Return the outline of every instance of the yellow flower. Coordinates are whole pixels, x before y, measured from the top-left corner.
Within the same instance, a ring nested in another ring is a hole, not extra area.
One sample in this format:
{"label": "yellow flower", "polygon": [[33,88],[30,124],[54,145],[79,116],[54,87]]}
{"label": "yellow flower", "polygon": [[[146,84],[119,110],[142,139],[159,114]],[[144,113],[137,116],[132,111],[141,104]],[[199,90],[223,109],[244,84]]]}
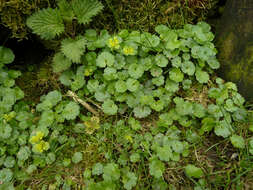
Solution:
{"label": "yellow flower", "polygon": [[44,151],[48,150],[50,146],[49,147],[49,143],[42,140],[41,142],[35,145],[34,146],[34,151],[37,152],[42,153]]}
{"label": "yellow flower", "polygon": [[117,49],[121,48],[120,47],[119,43],[120,45],[120,40],[116,37],[112,37],[114,38],[110,38],[108,42],[110,48]]}
{"label": "yellow flower", "polygon": [[131,136],[130,135],[126,135],[125,138],[127,140],[131,143],[133,143],[133,140]]}
{"label": "yellow flower", "polygon": [[84,76],[90,76],[91,72],[92,74],[92,69],[85,69],[84,74]]}
{"label": "yellow flower", "polygon": [[84,124],[86,128],[85,129],[86,133],[91,134],[93,134],[96,130],[100,129],[100,121],[99,117],[94,116],[92,117],[91,117],[90,121],[85,121]]}
{"label": "yellow flower", "polygon": [[42,140],[43,136],[44,138],[44,133],[40,131],[38,131],[35,136],[32,136],[29,141],[31,142],[29,143],[35,144]]}
{"label": "yellow flower", "polygon": [[123,49],[123,53],[126,55],[134,55],[134,48],[129,46],[125,46]]}
{"label": "yellow flower", "polygon": [[6,122],[8,122],[12,120],[16,115],[16,112],[13,111],[8,114],[4,114],[3,118],[4,118]]}

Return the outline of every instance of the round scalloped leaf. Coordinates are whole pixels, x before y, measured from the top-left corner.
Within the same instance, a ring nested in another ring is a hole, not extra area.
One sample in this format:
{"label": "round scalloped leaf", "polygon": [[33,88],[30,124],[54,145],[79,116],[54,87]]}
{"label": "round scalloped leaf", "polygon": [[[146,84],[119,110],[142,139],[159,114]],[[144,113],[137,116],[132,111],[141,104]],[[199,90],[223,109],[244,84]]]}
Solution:
{"label": "round scalloped leaf", "polygon": [[129,80],[128,78],[126,82],[127,88],[128,90],[132,92],[136,91],[136,89],[137,91],[140,85],[139,81],[135,79],[129,78]]}
{"label": "round scalloped leaf", "polygon": [[76,164],[83,160],[83,154],[80,152],[75,152],[73,156],[72,157],[72,162]]}
{"label": "round scalloped leaf", "polygon": [[13,177],[13,172],[9,169],[5,168],[1,170],[0,171],[0,180],[2,183],[6,183],[11,181]]}
{"label": "round scalloped leaf", "polygon": [[31,152],[28,146],[24,146],[20,148],[18,153],[17,154],[17,158],[22,161],[24,161],[28,159],[31,153]]}
{"label": "round scalloped leaf", "polygon": [[105,114],[111,115],[115,115],[117,113],[118,109],[118,106],[111,100],[110,99],[106,100],[102,105],[102,108]]}
{"label": "round scalloped leaf", "polygon": [[168,64],[168,60],[165,56],[161,54],[157,54],[155,57],[155,63],[160,67],[166,67]]}
{"label": "round scalloped leaf", "polygon": [[15,57],[15,55],[13,53],[11,49],[1,46],[0,47],[0,64],[8,64],[13,62]]}
{"label": "round scalloped leaf", "polygon": [[195,70],[195,66],[193,62],[189,61],[186,61],[182,63],[181,68],[184,73],[190,75],[188,76],[192,76],[194,74]]}
{"label": "round scalloped leaf", "polygon": [[135,117],[139,118],[143,118],[148,116],[151,112],[151,111],[150,107],[146,106],[139,106],[135,107],[133,111],[135,116]]}
{"label": "round scalloped leaf", "polygon": [[200,70],[202,69],[197,69],[195,75],[198,82],[203,83],[207,83],[209,79],[209,76],[207,72]]}
{"label": "round scalloped leaf", "polygon": [[169,73],[169,78],[172,80],[176,82],[182,82],[184,78],[184,75],[179,68],[172,68]]}
{"label": "round scalloped leaf", "polygon": [[145,70],[143,65],[133,63],[133,64],[130,65],[128,69],[128,72],[131,77],[137,79],[141,77],[143,75],[144,71]]}
{"label": "round scalloped leaf", "polygon": [[238,135],[232,135],[230,138],[232,145],[236,148],[238,148],[243,149],[245,146],[245,142],[243,137]]}
{"label": "round scalloped leaf", "polygon": [[192,178],[200,178],[204,176],[204,174],[201,168],[199,168],[191,164],[189,164],[185,167],[185,171],[186,175]]}
{"label": "round scalloped leaf", "polygon": [[78,116],[80,112],[80,108],[78,104],[75,102],[69,102],[65,107],[63,111],[62,110],[62,115],[65,119],[69,120],[73,120]]}
{"label": "round scalloped leaf", "polygon": [[96,60],[96,65],[99,67],[103,68],[107,66],[113,66],[115,61],[114,55],[108,52],[101,52],[103,53],[99,54]]}
{"label": "round scalloped leaf", "polygon": [[49,40],[54,38],[64,32],[64,25],[62,17],[59,12],[58,9],[46,8],[48,9],[43,9],[36,12],[31,16],[27,19],[27,26],[32,29],[33,33],[37,34],[38,35],[43,39]]}
{"label": "round scalloped leaf", "polygon": [[126,91],[127,91],[127,85],[125,81],[121,80],[120,80],[116,82],[115,85],[116,92],[123,93]]}
{"label": "round scalloped leaf", "polygon": [[152,160],[149,164],[149,169],[150,175],[154,176],[155,178],[159,178],[163,176],[163,172],[165,171],[165,167],[164,163],[157,159]]}

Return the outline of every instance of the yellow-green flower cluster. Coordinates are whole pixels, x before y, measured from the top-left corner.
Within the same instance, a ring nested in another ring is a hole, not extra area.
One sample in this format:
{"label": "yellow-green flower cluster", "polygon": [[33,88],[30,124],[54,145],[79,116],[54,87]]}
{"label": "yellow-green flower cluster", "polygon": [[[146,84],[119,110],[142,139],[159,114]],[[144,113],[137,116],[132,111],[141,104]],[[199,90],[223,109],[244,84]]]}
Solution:
{"label": "yellow-green flower cluster", "polygon": [[4,114],[3,117],[6,122],[8,122],[12,120],[16,115],[16,112],[13,111],[8,114]]}
{"label": "yellow-green flower cluster", "polygon": [[42,140],[43,141],[41,141],[37,144],[34,145],[34,151],[40,153],[44,152],[42,151],[47,151],[49,148],[50,147],[48,142],[46,142]]}
{"label": "yellow-green flower cluster", "polygon": [[88,69],[90,68],[86,69],[85,68],[84,75],[85,76],[90,76],[92,73],[92,69]]}
{"label": "yellow-green flower cluster", "polygon": [[44,151],[48,150],[49,148],[49,143],[44,141],[45,140],[42,140],[45,134],[41,131],[39,131],[35,133],[37,134],[33,136],[32,136],[29,141],[30,143],[34,145],[33,149],[35,152],[42,153]]}
{"label": "yellow-green flower cluster", "polygon": [[129,46],[125,46],[123,49],[123,53],[126,55],[134,55],[135,53],[135,51],[133,47]]}
{"label": "yellow-green flower cluster", "polygon": [[108,46],[112,49],[119,49],[120,47],[121,39],[115,36],[115,37],[110,38],[108,41]]}

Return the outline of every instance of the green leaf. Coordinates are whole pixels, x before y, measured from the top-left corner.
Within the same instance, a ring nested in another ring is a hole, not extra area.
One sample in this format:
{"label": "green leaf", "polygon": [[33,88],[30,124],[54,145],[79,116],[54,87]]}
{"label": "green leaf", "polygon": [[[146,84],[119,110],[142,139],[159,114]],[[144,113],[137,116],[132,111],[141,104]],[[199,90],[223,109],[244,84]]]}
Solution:
{"label": "green leaf", "polygon": [[31,152],[28,146],[24,146],[20,148],[17,154],[17,158],[22,161],[24,161],[28,159],[31,154]]}
{"label": "green leaf", "polygon": [[198,82],[203,83],[207,83],[209,80],[209,76],[207,72],[200,70],[202,69],[197,69],[195,75]]}
{"label": "green leaf", "polygon": [[150,71],[152,76],[154,77],[158,77],[162,75],[163,71],[162,68],[161,68],[157,66],[153,66]]}
{"label": "green leaf", "polygon": [[80,152],[75,152],[73,156],[72,157],[72,162],[76,164],[82,161],[83,159],[83,154]]}
{"label": "green leaf", "polygon": [[128,78],[126,82],[127,88],[129,91],[133,92],[137,90],[138,90],[138,89],[140,85],[139,81],[135,79],[129,78]]}
{"label": "green leaf", "polygon": [[61,50],[64,55],[73,62],[78,63],[82,62],[81,61],[81,57],[84,53],[86,45],[86,41],[84,37],[82,36],[78,36],[74,39],[71,38],[67,38],[61,41]]}
{"label": "green leaf", "polygon": [[0,46],[0,64],[8,64],[13,62],[15,57],[15,56],[12,51],[12,50],[3,46]]}
{"label": "green leaf", "polygon": [[178,91],[179,89],[179,83],[173,81],[169,79],[166,80],[165,89],[168,91],[174,93]]}
{"label": "green leaf", "polygon": [[185,172],[188,177],[195,178],[200,178],[204,176],[204,174],[201,168],[199,168],[191,164],[188,164],[185,168]]}
{"label": "green leaf", "polygon": [[182,82],[184,78],[184,75],[179,68],[172,68],[169,73],[169,78],[172,80],[176,82]]}
{"label": "green leaf", "polygon": [[135,79],[137,79],[141,77],[143,75],[144,71],[144,66],[142,65],[133,63],[133,64],[130,65],[128,69],[128,72],[131,77]]}
{"label": "green leaf", "polygon": [[63,111],[62,110],[62,115],[65,119],[69,120],[73,120],[78,116],[80,112],[80,108],[78,104],[74,102],[69,102],[65,107]]}
{"label": "green leaf", "polygon": [[157,159],[154,159],[150,161],[149,166],[150,175],[154,176],[156,178],[161,178],[163,175],[164,170],[165,172],[165,167],[164,163]]}
{"label": "green leaf", "polygon": [[137,179],[136,175],[132,172],[127,172],[126,174],[125,172],[122,178],[122,181],[124,185],[124,188],[128,190],[131,190],[137,183]]}
{"label": "green leaf", "polygon": [[134,153],[130,155],[130,161],[133,163],[139,162],[140,160],[140,154],[138,153]]}
{"label": "green leaf", "polygon": [[9,169],[5,168],[1,170],[0,171],[0,179],[1,183],[6,183],[11,181],[13,177],[13,172]]}
{"label": "green leaf", "polygon": [[4,166],[7,168],[13,168],[16,162],[14,157],[10,156],[6,157],[6,158],[4,162]]}
{"label": "green leaf", "polygon": [[63,19],[64,20],[70,22],[74,19],[74,13],[72,9],[71,4],[65,0],[59,0],[57,3],[57,4],[59,8],[60,13]]}
{"label": "green leaf", "polygon": [[172,66],[178,68],[181,66],[182,62],[181,61],[181,57],[177,56],[171,60]]}
{"label": "green leaf", "polygon": [[215,58],[210,58],[212,59],[208,59],[207,62],[209,66],[213,69],[217,69],[221,66],[220,65],[219,61]]}
{"label": "green leaf", "polygon": [[116,92],[123,93],[126,91],[127,91],[127,85],[125,81],[121,80],[120,80],[116,82],[115,85]]}
{"label": "green leaf", "polygon": [[227,99],[224,106],[225,109],[230,112],[234,112],[238,110],[238,107],[234,105],[234,103],[232,99]]}
{"label": "green leaf", "polygon": [[243,149],[245,146],[245,142],[243,137],[241,136],[236,135],[232,135],[230,138],[230,140],[232,144],[235,148]]}
{"label": "green leaf", "polygon": [[223,136],[221,137],[226,138],[230,135],[231,135],[231,130],[229,122],[228,124],[227,121],[223,120],[221,121],[219,121],[215,127],[215,134],[218,136]]}
{"label": "green leaf", "polygon": [[112,100],[108,99],[109,100],[104,100],[106,101],[102,104],[102,108],[105,114],[111,115],[115,115],[117,113],[118,109],[118,107]]}
{"label": "green leaf", "polygon": [[53,72],[57,73],[60,72],[67,70],[71,65],[73,63],[68,59],[60,52],[58,53],[56,53],[53,58],[52,66],[53,68]]}
{"label": "green leaf", "polygon": [[155,61],[156,65],[158,65],[160,67],[166,67],[168,64],[168,60],[165,56],[161,54],[157,54],[155,57]]}
{"label": "green leaf", "polygon": [[51,164],[54,163],[56,159],[56,155],[52,152],[51,152],[47,154],[46,160],[47,164]]}
{"label": "green leaf", "polygon": [[92,175],[101,175],[103,172],[103,165],[100,163],[96,163],[92,168]]}
{"label": "green leaf", "polygon": [[114,55],[110,54],[112,53],[107,52],[103,52],[97,57],[96,64],[97,66],[103,68],[107,66],[111,67],[112,66],[114,65],[115,60]]}
{"label": "green leaf", "polygon": [[147,106],[138,106],[136,107],[135,107],[133,111],[135,116],[135,117],[139,118],[143,118],[148,116],[151,112],[151,109]]}
{"label": "green leaf", "polygon": [[203,118],[205,116],[206,112],[206,111],[205,107],[201,104],[196,103],[194,104],[193,105],[193,115],[197,117],[198,118]]}
{"label": "green leaf", "polygon": [[53,39],[57,36],[58,36],[64,32],[64,25],[63,20],[58,9],[46,8],[48,9],[43,9],[36,12],[31,16],[29,17],[28,18],[26,23],[28,27],[32,29],[33,33],[37,34],[38,35],[43,39],[49,40]]}
{"label": "green leaf", "polygon": [[164,76],[160,76],[152,79],[152,83],[156,85],[156,86],[160,86],[164,84]]}
{"label": "green leaf", "polygon": [[96,16],[98,13],[102,11],[103,7],[102,3],[96,0],[75,0],[71,2],[73,10],[77,18],[78,22],[78,23],[83,24],[87,24],[91,21],[92,17]]}
{"label": "green leaf", "polygon": [[156,151],[157,151],[157,155],[161,161],[164,161],[169,162],[171,159],[172,155],[172,151],[170,147],[171,146],[166,145],[162,147],[158,147]]}
{"label": "green leaf", "polygon": [[103,179],[106,181],[115,181],[119,180],[120,176],[120,171],[117,164],[113,163],[108,163],[104,168]]}
{"label": "green leaf", "polygon": [[186,61],[182,63],[181,68],[184,73],[190,75],[188,76],[192,76],[195,72],[195,66],[193,62],[190,61]]}

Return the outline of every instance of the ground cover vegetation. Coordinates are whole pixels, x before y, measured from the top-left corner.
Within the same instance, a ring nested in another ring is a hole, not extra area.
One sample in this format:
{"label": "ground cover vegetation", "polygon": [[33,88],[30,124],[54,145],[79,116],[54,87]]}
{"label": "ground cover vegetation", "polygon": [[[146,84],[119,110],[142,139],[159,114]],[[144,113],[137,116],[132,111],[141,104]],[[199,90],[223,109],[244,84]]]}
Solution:
{"label": "ground cover vegetation", "polygon": [[250,189],[252,182],[253,133],[252,113],[245,104],[245,99],[238,93],[235,83],[225,81],[215,75],[215,71],[220,66],[216,57],[217,51],[213,43],[214,36],[209,25],[204,22],[199,22],[195,25],[187,24],[180,28],[174,29],[165,25],[157,25],[152,33],[123,29],[116,33],[110,33],[106,30],[98,31],[84,27],[88,25],[93,17],[103,10],[102,3],[92,0],[75,0],[70,2],[62,0],[57,3],[57,8],[41,9],[29,17],[26,23],[33,33],[50,42],[58,41],[55,46],[53,57],[49,60],[58,86],[41,96],[39,103],[31,103],[24,100],[25,93],[15,84],[15,80],[23,74],[19,71],[14,70],[7,66],[12,63],[15,57],[10,48],[0,46],[0,185],[0,189],[87,189],[91,190],[108,189],[158,189],[192,189],[196,190],[219,189]]}

